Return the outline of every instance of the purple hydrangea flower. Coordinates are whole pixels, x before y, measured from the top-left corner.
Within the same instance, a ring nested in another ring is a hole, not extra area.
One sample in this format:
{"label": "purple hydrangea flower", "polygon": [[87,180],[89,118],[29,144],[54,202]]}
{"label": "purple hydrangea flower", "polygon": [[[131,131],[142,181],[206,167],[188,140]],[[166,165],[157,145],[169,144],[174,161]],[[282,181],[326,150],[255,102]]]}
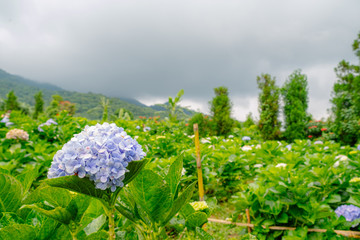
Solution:
{"label": "purple hydrangea flower", "polygon": [[142,130],[144,130],[144,132],[150,131],[152,129],[150,127],[146,127]]}
{"label": "purple hydrangea flower", "polygon": [[350,222],[356,219],[360,218],[360,208],[353,205],[340,205],[335,211],[338,217],[343,216],[345,217],[346,221],[348,221]]}
{"label": "purple hydrangea flower", "polygon": [[119,128],[114,124],[105,123],[101,125],[99,123],[95,126],[86,126],[82,133],[77,134],[58,151],[55,155],[50,169],[48,173],[48,178],[53,178],[75,174],[82,178],[87,177],[94,182],[96,188],[104,190],[110,188],[113,193],[117,187],[123,187],[123,181],[128,170],[126,168],[131,161],[136,161],[140,160],[146,156],[146,154],[136,140],[127,135],[123,128]]}
{"label": "purple hydrangea flower", "polygon": [[358,145],[357,148],[360,152],[360,145]]}
{"label": "purple hydrangea flower", "polygon": [[57,125],[58,123],[54,121],[54,120],[50,118],[51,119],[49,119],[44,123],[40,124],[38,127],[38,131],[40,132],[44,132],[44,130],[40,127],[44,126],[48,126],[53,125],[51,124]]}
{"label": "purple hydrangea flower", "polygon": [[1,121],[0,122],[5,123],[9,122],[10,121],[9,117],[5,115]]}
{"label": "purple hydrangea flower", "polygon": [[242,139],[242,141],[250,141],[252,139],[250,137],[246,136],[245,135]]}
{"label": "purple hydrangea flower", "polygon": [[136,126],[136,129],[140,130],[138,129],[142,128],[140,126]]}

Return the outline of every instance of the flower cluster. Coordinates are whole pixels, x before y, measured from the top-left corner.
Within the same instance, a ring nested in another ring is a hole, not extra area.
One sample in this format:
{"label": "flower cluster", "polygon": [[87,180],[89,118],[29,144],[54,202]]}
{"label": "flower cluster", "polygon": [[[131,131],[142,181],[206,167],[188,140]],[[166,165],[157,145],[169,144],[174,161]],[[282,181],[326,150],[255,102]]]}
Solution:
{"label": "flower cluster", "polygon": [[51,119],[49,119],[44,123],[40,124],[38,127],[38,131],[40,132],[44,132],[44,130],[40,127],[44,126],[48,126],[53,125],[51,124],[57,125],[58,123],[54,121],[54,120],[50,118]]}
{"label": "flower cluster", "polygon": [[7,131],[6,138],[9,139],[13,139],[26,140],[26,142],[29,138],[29,136],[27,132],[21,129],[13,129],[8,132]]}
{"label": "flower cluster", "polygon": [[69,175],[77,175],[81,178],[87,177],[94,182],[96,188],[104,190],[110,188],[113,193],[117,187],[123,187],[123,181],[127,171],[128,162],[140,160],[146,156],[140,145],[125,132],[123,128],[119,128],[114,124],[105,123],[101,125],[99,124],[90,127],[86,126],[82,132],[76,135],[55,154],[51,167],[48,173],[48,178],[54,178]]}
{"label": "flower cluster", "polygon": [[252,139],[248,136],[244,136],[243,138],[242,136],[242,141],[250,141]]}
{"label": "flower cluster", "polygon": [[10,121],[10,114],[6,113],[3,117],[3,118],[0,122],[5,123],[5,126],[8,127],[14,124],[11,122]]}
{"label": "flower cluster", "polygon": [[201,211],[209,208],[206,202],[204,201],[197,201],[195,202],[191,202],[190,204],[194,209],[196,211]]}
{"label": "flower cluster", "polygon": [[335,211],[338,217],[343,216],[345,217],[346,221],[348,221],[350,222],[356,219],[360,218],[360,208],[353,205],[340,205]]}

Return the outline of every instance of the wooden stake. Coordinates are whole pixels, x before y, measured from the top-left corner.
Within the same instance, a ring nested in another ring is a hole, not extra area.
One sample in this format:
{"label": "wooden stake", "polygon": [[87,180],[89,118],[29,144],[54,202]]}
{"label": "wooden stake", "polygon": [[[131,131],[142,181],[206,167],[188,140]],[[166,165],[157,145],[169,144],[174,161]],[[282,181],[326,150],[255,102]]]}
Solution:
{"label": "wooden stake", "polygon": [[203,184],[202,169],[201,164],[200,149],[199,136],[198,125],[196,122],[193,126],[194,131],[195,135],[195,143],[196,157],[197,171],[198,177],[199,195],[199,199],[200,201],[204,201],[204,189]]}
{"label": "wooden stake", "polygon": [[[247,221],[248,224],[251,224],[250,213],[249,214],[249,209],[246,209],[246,213]],[[251,233],[251,228],[252,227],[248,226],[248,233]]]}

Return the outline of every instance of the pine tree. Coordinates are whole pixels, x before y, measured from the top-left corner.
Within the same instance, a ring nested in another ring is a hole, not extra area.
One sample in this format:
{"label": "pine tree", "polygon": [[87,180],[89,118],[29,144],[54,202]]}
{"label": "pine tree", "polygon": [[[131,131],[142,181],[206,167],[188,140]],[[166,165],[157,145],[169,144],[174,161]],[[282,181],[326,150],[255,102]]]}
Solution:
{"label": "pine tree", "polygon": [[5,101],[5,109],[8,110],[20,110],[20,105],[18,101],[17,102],[17,98],[13,90],[11,90],[7,95],[7,99]]}
{"label": "pine tree", "polygon": [[44,102],[42,92],[43,91],[39,91],[39,92],[35,94],[34,99],[35,97],[35,109],[34,116],[33,114],[34,119],[37,119],[39,115],[39,114],[43,113],[44,109]]}
{"label": "pine tree", "polygon": [[295,70],[289,77],[286,81],[281,91],[283,97],[284,105],[284,112],[285,128],[284,137],[289,141],[293,141],[296,139],[304,139],[306,136],[306,125],[309,120],[309,116],[307,112],[308,104],[308,87],[307,76],[301,73],[301,70]]}
{"label": "pine tree", "polygon": [[262,91],[259,95],[259,107],[260,119],[258,125],[262,136],[264,140],[274,140],[279,138],[280,134],[280,128],[281,124],[278,119],[279,113],[279,96],[280,92],[279,88],[275,85],[275,78],[273,78],[268,74],[263,74],[257,77],[258,88]]}
{"label": "pine tree", "polygon": [[228,96],[228,90],[227,88],[222,86],[222,87],[215,88],[214,91],[216,96],[212,99],[211,106],[212,118],[213,116],[215,134],[219,136],[221,135],[223,136],[227,136],[231,131],[234,124],[234,122],[230,115],[231,115],[231,104],[230,100]]}

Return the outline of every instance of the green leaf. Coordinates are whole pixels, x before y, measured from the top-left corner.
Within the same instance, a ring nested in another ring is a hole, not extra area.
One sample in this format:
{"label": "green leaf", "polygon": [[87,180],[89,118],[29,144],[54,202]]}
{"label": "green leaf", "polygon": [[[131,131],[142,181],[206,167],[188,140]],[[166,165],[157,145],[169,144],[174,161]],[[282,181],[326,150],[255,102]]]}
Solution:
{"label": "green leaf", "polygon": [[166,181],[169,185],[171,193],[174,199],[176,198],[175,194],[176,194],[179,183],[181,178],[181,174],[183,166],[183,156],[179,156],[171,165],[169,169],[168,173],[165,178]]}
{"label": "green leaf", "polygon": [[135,201],[149,216],[153,222],[161,222],[165,219],[165,215],[168,211],[172,205],[170,189],[168,184],[157,174],[150,170],[145,170],[141,171],[137,178],[129,184],[131,194],[133,195]]}
{"label": "green leaf", "polygon": [[39,171],[38,172],[39,168],[38,167],[34,167],[30,169],[28,169],[24,171],[16,177],[21,183],[23,187],[25,193],[26,192],[30,189],[30,188],[34,180],[38,177]]}
{"label": "green leaf", "polygon": [[0,239],[36,239],[36,233],[33,227],[29,225],[23,224],[16,224],[9,226],[5,227],[0,230]]}
{"label": "green leaf", "polygon": [[195,189],[196,183],[198,182],[193,182],[193,183],[189,185],[181,195],[176,199],[175,200],[171,209],[167,217],[164,221],[163,224],[165,224],[169,221],[175,216],[175,214],[179,212],[180,210],[184,205],[185,204],[190,201],[191,198]]}
{"label": "green leaf", "polygon": [[9,175],[5,174],[0,174],[0,212],[16,212],[20,206],[22,198],[23,193],[23,189],[21,183],[15,178]]}
{"label": "green leaf", "polygon": [[288,218],[289,218],[287,214],[286,213],[282,213],[281,215],[276,218],[276,221],[279,223],[288,223]]}
{"label": "green leaf", "polygon": [[187,217],[186,220],[185,224],[188,228],[193,229],[197,228],[195,227],[200,227],[207,222],[207,215],[203,212],[195,212]]}
{"label": "green leaf", "polygon": [[99,231],[101,232],[97,232],[90,235],[85,239],[87,240],[107,240],[109,237],[108,233],[105,231]]}
{"label": "green leaf", "polygon": [[39,187],[26,198],[23,202],[24,205],[28,205],[36,203],[42,203],[47,202],[47,205],[51,205],[53,208],[58,207],[66,208],[69,204],[71,200],[71,196],[70,192],[64,189],[52,187],[45,185],[43,185]]}
{"label": "green leaf", "polygon": [[89,235],[96,232],[100,230],[101,228],[105,223],[107,218],[105,214],[103,214],[98,217],[94,219],[83,229],[86,234]]}
{"label": "green leaf", "polygon": [[206,231],[199,227],[196,227],[195,232],[196,230],[196,235],[199,236],[200,239],[205,240],[215,240],[215,238],[208,233]]}
{"label": "green leaf", "polygon": [[185,219],[190,215],[196,212],[194,208],[189,204],[184,205],[181,209],[180,212],[180,213]]}
{"label": "green leaf", "polygon": [[135,215],[132,211],[121,204],[119,203],[118,202],[115,206],[115,209],[120,212],[120,214],[127,218],[128,219],[133,222],[136,222],[138,220]]}
{"label": "green leaf", "polygon": [[110,193],[108,190],[104,190],[96,189],[95,186],[94,182],[93,182],[87,178],[79,178],[78,176],[72,175],[74,176],[67,176],[56,178],[48,179],[44,181],[44,182],[50,186],[55,187],[61,188],[65,189],[92,197],[100,200],[104,203],[109,202],[110,200]]}
{"label": "green leaf", "polygon": [[336,203],[341,202],[341,196],[337,194],[334,194],[330,196],[326,201],[328,203]]}
{"label": "green leaf", "polygon": [[133,180],[140,172],[145,166],[149,160],[147,159],[143,159],[145,160],[138,161],[134,161],[130,162],[128,166],[126,167],[128,171],[128,172],[125,173],[125,178],[123,182],[125,186]]}
{"label": "green leaf", "polygon": [[23,205],[22,208],[27,208],[32,209],[38,212],[43,214],[48,217],[67,225],[68,224],[69,224],[73,217],[71,213],[65,209],[61,207],[57,207],[53,209],[49,210],[44,209],[35,204],[31,204],[33,205]]}

